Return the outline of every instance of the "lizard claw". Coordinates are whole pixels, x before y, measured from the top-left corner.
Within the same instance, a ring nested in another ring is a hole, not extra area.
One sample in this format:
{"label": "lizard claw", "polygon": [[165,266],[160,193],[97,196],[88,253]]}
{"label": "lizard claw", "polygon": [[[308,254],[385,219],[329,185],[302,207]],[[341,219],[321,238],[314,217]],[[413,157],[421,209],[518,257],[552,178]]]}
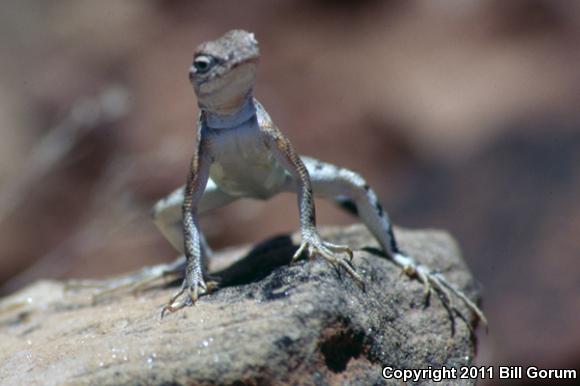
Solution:
{"label": "lizard claw", "polygon": [[307,247],[309,245],[305,242],[302,242],[301,244],[294,254],[291,260],[291,263],[293,263],[297,262],[300,258],[303,252]]}
{"label": "lizard claw", "polygon": [[[311,259],[318,255],[322,257],[331,264],[336,267],[341,267],[362,287],[364,287],[364,281],[355,270],[352,264],[353,252],[349,246],[338,245],[323,241],[319,237],[314,237],[304,240],[292,258],[292,262],[297,261],[305,250],[307,251],[307,256]],[[348,259],[342,258],[335,255],[337,253],[344,253],[348,255]]]}
{"label": "lizard claw", "polygon": [[[163,318],[167,312],[172,313],[181,309],[189,305],[193,305],[198,298],[201,289],[201,293],[205,293],[206,287],[205,283],[202,279],[196,282],[192,285],[187,285],[187,279],[184,279],[183,283],[179,291],[176,292],[165,306],[163,306],[161,313],[161,318]],[[182,295],[186,299],[177,301]]]}
{"label": "lizard claw", "polygon": [[446,280],[444,276],[438,273],[429,272],[425,267],[412,264],[405,264],[402,269],[402,272],[411,278],[416,277],[424,286],[424,293],[426,301],[434,290],[439,294],[448,309],[454,309],[452,298],[453,295],[459,298],[467,306],[469,310],[473,312],[482,323],[486,326],[488,325],[487,319],[479,307],[462,292]]}
{"label": "lizard claw", "polygon": [[334,252],[341,253],[346,253],[349,257],[349,262],[352,262],[354,255],[353,250],[349,247],[345,245],[339,245],[328,242],[324,242],[325,246],[330,249]]}
{"label": "lizard claw", "polygon": [[[188,284],[188,280],[184,279],[183,283],[179,291],[174,294],[166,305],[163,306],[161,313],[161,318],[163,318],[166,313],[173,313],[187,306],[193,305],[201,295],[207,294],[217,287],[217,282],[212,281],[207,283],[201,278],[193,281],[193,284]],[[181,297],[185,299],[177,301]]]}

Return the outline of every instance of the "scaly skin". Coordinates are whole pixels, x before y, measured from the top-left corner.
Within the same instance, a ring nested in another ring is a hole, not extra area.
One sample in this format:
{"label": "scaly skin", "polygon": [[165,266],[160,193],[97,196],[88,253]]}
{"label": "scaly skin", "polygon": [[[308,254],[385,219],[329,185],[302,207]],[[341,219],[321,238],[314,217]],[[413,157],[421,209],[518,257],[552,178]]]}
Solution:
{"label": "scaly skin", "polygon": [[[482,322],[486,323],[484,315],[474,303],[439,274],[434,273],[405,254],[398,247],[389,218],[372,190],[359,174],[312,158],[299,156],[289,141],[275,125],[263,107],[253,96],[253,88],[258,60],[260,56],[257,42],[253,34],[240,30],[233,30],[216,40],[201,44],[196,50],[190,72],[190,77],[201,111],[197,126],[197,144],[185,185],[157,203],[153,211],[154,220],[162,232],[175,247],[185,254],[185,276],[182,286],[163,309],[162,314],[175,311],[196,301],[198,297],[211,289],[215,283],[206,283],[203,260],[210,254],[199,228],[198,219],[200,213],[226,204],[242,197],[266,199],[284,191],[297,192],[302,242],[292,260],[296,260],[304,251],[311,259],[320,256],[332,264],[343,268],[358,284],[363,285],[363,281],[351,264],[353,253],[349,246],[335,245],[321,239],[316,228],[314,194],[332,198],[345,197],[355,204],[360,217],[379,242],[387,257],[401,267],[404,273],[424,283],[426,297],[433,290],[438,292],[448,307],[452,308],[452,295],[459,297]],[[181,214],[177,209],[181,205]]]}

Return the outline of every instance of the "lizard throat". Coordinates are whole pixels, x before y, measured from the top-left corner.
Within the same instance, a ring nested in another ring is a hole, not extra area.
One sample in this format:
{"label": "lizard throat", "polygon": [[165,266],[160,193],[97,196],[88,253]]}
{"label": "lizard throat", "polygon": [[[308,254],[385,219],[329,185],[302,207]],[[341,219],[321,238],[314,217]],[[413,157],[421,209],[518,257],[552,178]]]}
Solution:
{"label": "lizard throat", "polygon": [[253,98],[250,92],[244,99],[243,105],[231,114],[222,114],[208,110],[202,108],[207,126],[211,128],[224,129],[236,127],[252,118],[256,113],[256,109]]}

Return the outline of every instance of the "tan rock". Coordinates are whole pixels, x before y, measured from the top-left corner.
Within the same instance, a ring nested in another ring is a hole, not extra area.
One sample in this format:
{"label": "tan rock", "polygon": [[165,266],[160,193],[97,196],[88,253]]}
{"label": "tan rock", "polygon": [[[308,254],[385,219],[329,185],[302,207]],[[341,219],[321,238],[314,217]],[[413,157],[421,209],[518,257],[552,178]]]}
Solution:
{"label": "tan rock", "polygon": [[[397,380],[385,381],[380,377],[383,366],[398,368],[456,367],[472,364],[476,345],[468,325],[474,323],[470,314],[466,320],[457,317],[453,320],[436,296],[425,306],[421,284],[400,274],[400,269],[371,250],[377,245],[361,225],[324,231],[326,239],[368,249],[355,251],[354,265],[366,282],[366,291],[361,290],[345,273],[339,272],[323,261],[303,261],[291,266],[286,265],[296,247],[288,237],[281,237],[258,247],[246,258],[220,271],[227,279],[223,287],[198,301],[196,305],[159,319],[160,309],[176,288],[152,288],[137,295],[121,294],[100,304],[91,305],[89,289],[72,294],[66,292],[64,282],[40,281],[0,302],[0,384],[55,385],[194,385],[347,384],[351,385],[400,384]],[[398,231],[397,235],[404,250],[426,264],[444,272],[448,279],[472,297],[477,296],[477,290],[453,240],[443,231]],[[243,256],[247,250],[229,251],[228,256]],[[464,315],[468,311],[457,300],[456,304]],[[451,380],[446,384],[463,384],[472,382]],[[217,261],[227,259],[218,254]]]}

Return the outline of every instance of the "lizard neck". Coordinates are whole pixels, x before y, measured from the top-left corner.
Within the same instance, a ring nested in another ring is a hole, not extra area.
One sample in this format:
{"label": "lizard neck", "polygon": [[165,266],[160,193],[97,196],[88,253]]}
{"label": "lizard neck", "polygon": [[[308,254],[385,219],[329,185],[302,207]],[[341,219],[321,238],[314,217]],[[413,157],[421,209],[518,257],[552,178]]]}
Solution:
{"label": "lizard neck", "polygon": [[202,107],[203,114],[207,126],[212,128],[223,129],[236,127],[253,117],[256,113],[256,108],[253,96],[251,90],[244,96],[243,101],[239,107],[231,113],[224,114],[224,113],[216,111],[211,111]]}

